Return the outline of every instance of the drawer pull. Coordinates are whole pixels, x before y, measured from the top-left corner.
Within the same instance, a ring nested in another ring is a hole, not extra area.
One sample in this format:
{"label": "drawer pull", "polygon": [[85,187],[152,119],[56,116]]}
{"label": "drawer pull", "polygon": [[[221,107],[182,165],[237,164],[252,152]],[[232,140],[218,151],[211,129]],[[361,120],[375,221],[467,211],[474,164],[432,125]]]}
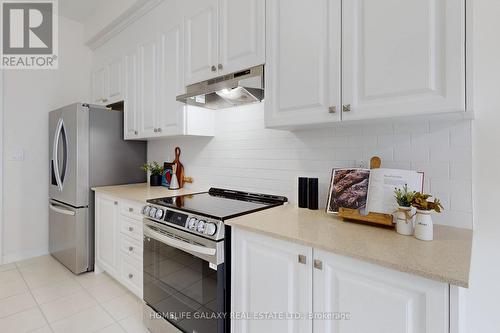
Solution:
{"label": "drawer pull", "polygon": [[133,274],[128,274],[128,278],[131,279],[133,278]]}
{"label": "drawer pull", "polygon": [[131,232],[133,232],[134,228],[132,227],[128,227],[128,230]]}
{"label": "drawer pull", "polygon": [[132,252],[134,248],[131,246],[128,248],[130,252]]}
{"label": "drawer pull", "polygon": [[133,212],[135,210],[133,208],[129,207],[128,210],[129,212]]}
{"label": "drawer pull", "polygon": [[322,270],[323,266],[323,264],[321,260],[316,259],[314,260],[314,264],[313,264],[315,269]]}
{"label": "drawer pull", "polygon": [[118,205],[118,202],[116,201],[114,201],[114,205]]}

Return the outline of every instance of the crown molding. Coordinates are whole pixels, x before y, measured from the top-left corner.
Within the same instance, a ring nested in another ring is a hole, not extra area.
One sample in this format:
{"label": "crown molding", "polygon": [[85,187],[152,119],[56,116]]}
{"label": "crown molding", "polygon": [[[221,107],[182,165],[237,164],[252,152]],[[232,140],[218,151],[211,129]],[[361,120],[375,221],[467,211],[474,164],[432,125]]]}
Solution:
{"label": "crown molding", "polygon": [[94,50],[101,46],[125,29],[138,19],[150,11],[165,0],[141,0],[138,1],[123,13],[112,21],[104,28],[96,34],[85,43],[91,50]]}

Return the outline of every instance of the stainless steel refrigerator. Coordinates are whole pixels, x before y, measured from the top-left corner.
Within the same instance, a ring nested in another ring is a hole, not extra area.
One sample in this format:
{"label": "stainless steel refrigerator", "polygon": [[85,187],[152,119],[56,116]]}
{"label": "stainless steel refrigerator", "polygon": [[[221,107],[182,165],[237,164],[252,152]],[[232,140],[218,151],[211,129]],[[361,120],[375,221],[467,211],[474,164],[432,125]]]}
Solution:
{"label": "stainless steel refrigerator", "polygon": [[49,196],[49,252],[59,261],[76,274],[94,269],[94,194],[91,190],[92,187],[99,186],[146,182],[146,174],[139,168],[146,161],[147,149],[146,142],[123,140],[123,111],[111,111],[104,107],[80,103],[76,103],[50,112],[49,117],[49,159],[50,163]]}

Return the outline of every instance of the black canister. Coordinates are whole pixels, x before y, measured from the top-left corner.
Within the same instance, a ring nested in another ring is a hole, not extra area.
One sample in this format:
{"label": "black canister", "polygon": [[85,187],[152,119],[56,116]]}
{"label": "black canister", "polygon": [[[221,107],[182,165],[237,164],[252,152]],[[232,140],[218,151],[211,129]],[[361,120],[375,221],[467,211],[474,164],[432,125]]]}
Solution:
{"label": "black canister", "polygon": [[318,208],[318,199],[319,183],[318,178],[308,178],[308,208],[312,210],[317,210]]}
{"label": "black canister", "polygon": [[307,208],[308,206],[308,178],[306,177],[299,177],[298,180],[298,207],[301,208]]}

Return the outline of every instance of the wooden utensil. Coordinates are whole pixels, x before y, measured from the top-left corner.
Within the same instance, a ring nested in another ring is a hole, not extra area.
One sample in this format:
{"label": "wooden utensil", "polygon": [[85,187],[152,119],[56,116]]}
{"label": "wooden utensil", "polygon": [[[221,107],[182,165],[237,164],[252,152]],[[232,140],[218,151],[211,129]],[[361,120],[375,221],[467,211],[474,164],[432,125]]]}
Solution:
{"label": "wooden utensil", "polygon": [[180,160],[181,149],[178,147],[176,147],[175,150],[175,159],[173,162],[176,166],[176,173],[180,188],[182,188],[184,185],[184,168]]}

